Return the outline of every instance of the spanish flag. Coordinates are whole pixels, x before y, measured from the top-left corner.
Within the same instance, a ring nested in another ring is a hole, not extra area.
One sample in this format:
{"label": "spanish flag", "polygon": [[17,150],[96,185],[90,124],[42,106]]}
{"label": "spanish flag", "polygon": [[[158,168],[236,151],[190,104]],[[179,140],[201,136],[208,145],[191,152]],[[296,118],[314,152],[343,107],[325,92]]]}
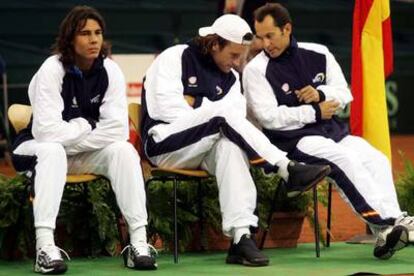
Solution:
{"label": "spanish flag", "polygon": [[351,105],[350,125],[352,134],[364,137],[367,140],[376,148],[381,151],[391,160],[391,152],[385,86],[385,78],[393,71],[393,56],[390,11],[390,5],[389,0],[355,0],[355,4],[353,18],[353,33],[351,87],[354,99]]}

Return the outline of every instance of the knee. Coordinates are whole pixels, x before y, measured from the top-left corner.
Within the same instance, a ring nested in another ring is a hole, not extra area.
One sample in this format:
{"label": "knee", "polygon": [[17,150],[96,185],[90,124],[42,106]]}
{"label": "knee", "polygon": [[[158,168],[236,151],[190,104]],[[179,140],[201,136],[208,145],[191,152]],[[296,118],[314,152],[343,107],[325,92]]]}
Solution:
{"label": "knee", "polygon": [[340,159],[340,163],[348,167],[351,167],[355,165],[360,165],[357,163],[360,163],[357,155],[352,152],[348,152],[344,151],[346,152],[341,152],[337,153],[337,157]]}
{"label": "knee", "polygon": [[124,160],[128,160],[129,162],[133,159],[137,159],[139,161],[140,159],[138,154],[136,150],[131,143],[124,141],[118,141],[111,144],[105,149],[108,155],[111,159]]}
{"label": "knee", "polygon": [[382,164],[382,166],[386,167],[390,167],[391,166],[390,161],[386,155],[380,151],[375,149],[377,152],[378,153],[376,157],[375,158],[378,162]]}
{"label": "knee", "polygon": [[38,158],[43,159],[47,158],[50,159],[56,160],[57,162],[60,160],[65,160],[66,163],[67,158],[64,146],[58,143],[39,143],[37,147],[36,154]]}
{"label": "knee", "polygon": [[234,162],[239,161],[248,164],[248,160],[247,156],[243,150],[237,145],[231,141],[227,138],[222,138],[218,141],[217,146],[217,151],[218,153],[234,160]]}

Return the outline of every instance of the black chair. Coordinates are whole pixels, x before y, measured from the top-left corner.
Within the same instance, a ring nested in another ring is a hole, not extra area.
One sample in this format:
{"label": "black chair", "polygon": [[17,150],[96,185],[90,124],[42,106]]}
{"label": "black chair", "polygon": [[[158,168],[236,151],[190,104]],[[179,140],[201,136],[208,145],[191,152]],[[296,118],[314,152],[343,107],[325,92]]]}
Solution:
{"label": "black chair", "polygon": [[[312,191],[313,191],[314,226],[315,248],[316,257],[320,257],[320,236],[318,208],[318,197],[317,186],[315,186]],[[268,216],[267,221],[267,227],[264,231],[260,241],[259,248],[263,249],[266,238],[271,226],[273,216],[277,208],[277,200],[279,197],[280,193],[284,193],[284,185],[278,185],[278,186],[274,193],[273,199],[271,203],[271,209]],[[330,233],[331,225],[331,211],[332,203],[331,205],[332,197],[332,184],[329,180],[328,189],[328,193],[327,216],[327,222],[326,243],[326,247],[330,247],[330,241],[331,231]]]}

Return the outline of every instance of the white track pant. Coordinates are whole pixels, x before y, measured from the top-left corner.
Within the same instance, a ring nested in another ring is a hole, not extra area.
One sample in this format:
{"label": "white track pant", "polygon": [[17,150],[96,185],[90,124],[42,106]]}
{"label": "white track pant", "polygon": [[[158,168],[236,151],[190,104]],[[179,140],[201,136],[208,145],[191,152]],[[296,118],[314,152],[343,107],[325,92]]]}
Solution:
{"label": "white track pant", "polygon": [[266,137],[237,111],[222,102],[212,102],[194,110],[191,116],[182,117],[172,123],[154,126],[149,133],[153,135],[146,144],[146,153],[152,163],[161,167],[184,168],[203,168],[216,177],[218,185],[220,206],[222,214],[222,225],[224,234],[231,236],[232,229],[236,227],[242,227],[257,226],[258,218],[253,214],[256,204],[256,188],[249,171],[250,163],[272,167],[279,161],[286,158],[286,154],[271,144]]}
{"label": "white track pant", "polygon": [[132,145],[127,142],[115,142],[100,150],[82,153],[72,156],[67,156],[62,145],[55,143],[39,143],[34,140],[30,140],[23,143],[16,148],[13,153],[18,155],[37,156],[37,163],[35,167],[35,180],[34,178],[35,197],[33,202],[34,222],[36,227],[48,227],[54,229],[64,188],[67,173],[76,174],[81,174],[88,173],[102,175],[109,179],[120,209],[126,220],[131,230],[147,224],[146,199],[142,173],[140,169],[140,160],[138,154]]}
{"label": "white track pant", "polygon": [[397,198],[392,176],[391,167],[388,159],[379,151],[374,148],[366,141],[360,137],[348,135],[338,143],[321,136],[310,136],[302,138],[299,142],[295,151],[291,154],[291,158],[302,162],[318,164],[330,164],[332,169],[330,176],[339,188],[343,197],[349,202],[358,215],[372,225],[380,226],[394,223],[394,219],[401,215],[401,212]]}

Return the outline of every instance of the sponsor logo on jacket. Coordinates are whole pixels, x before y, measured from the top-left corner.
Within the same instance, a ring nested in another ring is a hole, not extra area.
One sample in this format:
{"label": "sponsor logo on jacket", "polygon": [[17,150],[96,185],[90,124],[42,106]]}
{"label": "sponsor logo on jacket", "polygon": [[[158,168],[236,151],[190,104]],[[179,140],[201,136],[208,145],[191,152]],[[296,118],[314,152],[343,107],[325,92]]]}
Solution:
{"label": "sponsor logo on jacket", "polygon": [[291,92],[290,87],[288,83],[284,83],[281,87],[281,90],[287,95],[292,93],[292,90]]}
{"label": "sponsor logo on jacket", "polygon": [[319,74],[318,72],[314,78],[313,78],[312,82],[315,83],[320,83],[324,81],[325,79],[325,74],[321,72]]}
{"label": "sponsor logo on jacket", "polygon": [[188,87],[198,87],[197,81],[197,77],[195,76],[190,76],[188,79]]}

